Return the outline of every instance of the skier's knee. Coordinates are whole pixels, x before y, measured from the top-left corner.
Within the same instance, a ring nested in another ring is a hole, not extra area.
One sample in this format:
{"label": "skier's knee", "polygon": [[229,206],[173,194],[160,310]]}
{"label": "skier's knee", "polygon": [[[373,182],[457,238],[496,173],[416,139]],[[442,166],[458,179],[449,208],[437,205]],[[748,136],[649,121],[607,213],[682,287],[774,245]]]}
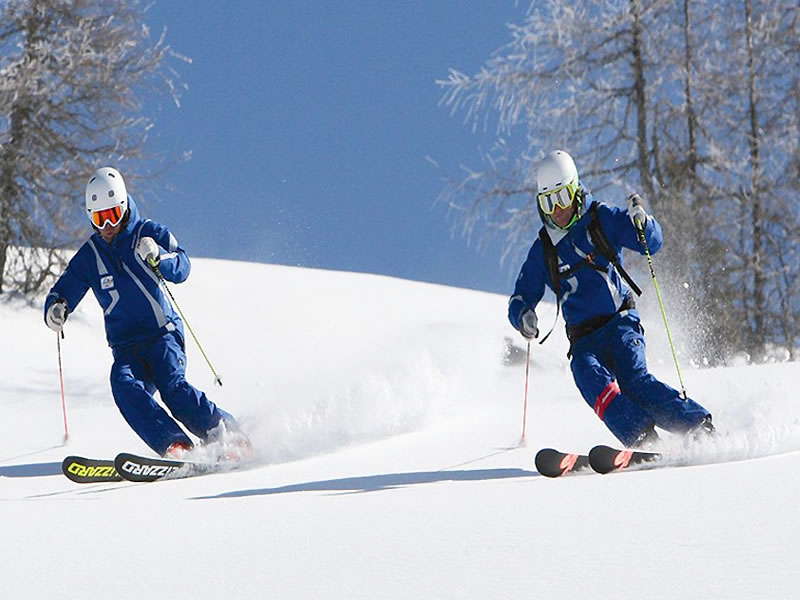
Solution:
{"label": "skier's knee", "polygon": [[605,420],[605,412],[616,397],[620,392],[620,388],[616,381],[612,380],[595,398],[593,408],[595,413],[601,420]]}

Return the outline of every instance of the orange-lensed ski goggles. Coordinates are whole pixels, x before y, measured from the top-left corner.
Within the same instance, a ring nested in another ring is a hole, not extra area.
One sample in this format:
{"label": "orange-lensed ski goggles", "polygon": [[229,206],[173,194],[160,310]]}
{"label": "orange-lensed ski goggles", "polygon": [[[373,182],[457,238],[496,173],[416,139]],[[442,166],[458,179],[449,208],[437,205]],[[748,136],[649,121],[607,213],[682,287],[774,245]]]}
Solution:
{"label": "orange-lensed ski goggles", "polygon": [[95,227],[100,228],[104,227],[106,223],[110,224],[113,227],[117,225],[121,222],[123,215],[123,208],[120,206],[114,206],[110,208],[103,209],[91,212],[90,218]]}

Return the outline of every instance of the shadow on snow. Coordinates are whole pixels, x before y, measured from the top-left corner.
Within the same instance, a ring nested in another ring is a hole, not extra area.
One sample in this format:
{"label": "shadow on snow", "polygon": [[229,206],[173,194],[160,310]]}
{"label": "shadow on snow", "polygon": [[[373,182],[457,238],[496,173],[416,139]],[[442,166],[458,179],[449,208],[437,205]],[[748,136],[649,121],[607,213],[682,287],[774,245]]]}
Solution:
{"label": "shadow on snow", "polygon": [[30,477],[38,477],[58,475],[62,474],[61,462],[49,462],[45,463],[35,463],[6,466],[0,466],[0,477],[9,477],[13,478]]}
{"label": "shadow on snow", "polygon": [[326,492],[359,493],[394,489],[408,486],[450,481],[481,481],[533,477],[540,476],[537,472],[514,468],[498,469],[464,470],[423,472],[397,473],[335,479],[302,483],[272,488],[264,488],[223,493],[213,496],[197,497],[193,499],[212,499],[233,498],[305,492]]}

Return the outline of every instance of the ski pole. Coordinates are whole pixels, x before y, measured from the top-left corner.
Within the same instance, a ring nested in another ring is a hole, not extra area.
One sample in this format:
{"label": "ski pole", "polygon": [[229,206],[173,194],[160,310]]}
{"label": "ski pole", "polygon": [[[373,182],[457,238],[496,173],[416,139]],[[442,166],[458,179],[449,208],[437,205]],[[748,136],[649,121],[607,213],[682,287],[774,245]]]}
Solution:
{"label": "ski pole", "polygon": [[686,401],[687,394],[683,380],[674,344],[672,338],[663,301],[657,279],[651,254],[645,236],[644,229],[637,228],[639,238],[644,247],[650,271],[662,316],[664,322],[668,340],[681,388],[681,395]]}
{"label": "ski pole", "polygon": [[63,331],[57,333],[57,340],[58,362],[60,383],[61,397],[62,410],[64,430],[64,434],[63,443],[67,443],[69,439],[69,434],[65,398],[65,392],[63,374],[60,339],[64,336]]}
{"label": "ski pole", "polygon": [[524,444],[526,435],[527,410],[528,394],[529,371],[530,363],[530,339],[527,344],[526,361],[525,381],[524,390],[523,416],[522,429],[520,444]]}
{"label": "ski pole", "polygon": [[215,385],[222,386],[222,381],[215,369],[182,311],[170,289],[167,285],[166,281],[154,259],[150,259],[150,265],[159,278],[163,286],[171,300],[173,305],[178,312],[193,338],[201,353],[214,376],[214,381]]}

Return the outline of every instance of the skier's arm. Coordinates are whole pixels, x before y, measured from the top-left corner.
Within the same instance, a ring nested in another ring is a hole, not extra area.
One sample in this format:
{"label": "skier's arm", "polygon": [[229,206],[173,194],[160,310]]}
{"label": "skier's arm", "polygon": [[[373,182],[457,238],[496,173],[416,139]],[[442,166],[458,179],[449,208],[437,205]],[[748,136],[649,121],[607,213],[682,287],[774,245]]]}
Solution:
{"label": "skier's arm", "polygon": [[179,245],[174,235],[163,225],[149,221],[142,227],[141,238],[148,237],[153,238],[158,246],[165,251],[160,254],[159,269],[165,279],[175,283],[181,283],[187,279],[191,270],[191,264],[187,254]]}
{"label": "skier's arm", "polygon": [[[603,211],[599,213],[603,228],[614,247],[623,247],[643,255],[647,252],[640,239],[640,235],[633,223],[627,211],[617,208],[607,207],[607,212]],[[663,243],[663,235],[661,226],[653,215],[648,215],[645,222],[644,234],[650,254],[654,254],[659,251]]]}
{"label": "skier's arm", "polygon": [[88,271],[86,246],[83,246],[70,261],[64,272],[50,290],[45,300],[44,307],[45,323],[48,311],[53,304],[60,300],[66,302],[67,316],[75,309],[90,287]]}
{"label": "skier's arm", "polygon": [[534,310],[544,295],[545,285],[544,257],[540,242],[537,240],[532,247],[525,262],[522,267],[516,282],[514,292],[509,301],[508,312],[508,318],[514,328],[520,331],[522,324],[522,315],[528,310]]}

